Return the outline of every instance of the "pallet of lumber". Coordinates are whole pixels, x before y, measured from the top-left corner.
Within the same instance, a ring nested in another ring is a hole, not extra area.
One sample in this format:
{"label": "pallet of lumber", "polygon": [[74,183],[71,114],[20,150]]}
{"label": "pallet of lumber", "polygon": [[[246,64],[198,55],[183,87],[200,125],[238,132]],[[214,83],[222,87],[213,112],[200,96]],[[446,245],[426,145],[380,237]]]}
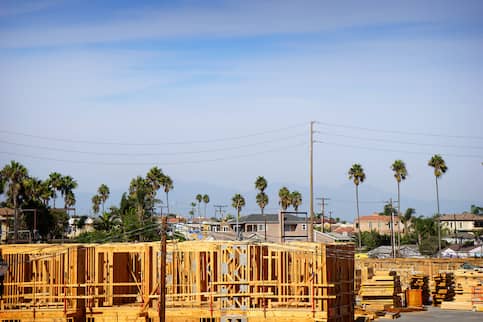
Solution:
{"label": "pallet of lumber", "polygon": [[429,280],[429,276],[421,274],[413,274],[410,278],[410,284],[409,288],[412,290],[421,290],[422,294],[422,305],[426,305],[430,304],[430,295]]}
{"label": "pallet of lumber", "polygon": [[441,307],[445,309],[464,310],[472,310],[479,305],[483,305],[483,285],[483,272],[472,270],[467,270],[461,269],[454,272],[454,280],[455,288],[454,286],[455,295],[452,302],[442,302]]}
{"label": "pallet of lumber", "polygon": [[440,306],[443,301],[452,301],[454,297],[455,293],[454,288],[454,274],[451,272],[445,272],[434,275],[433,278],[435,285],[435,289],[432,294],[433,294],[433,306]]}
{"label": "pallet of lumber", "polygon": [[361,304],[366,307],[368,307],[372,310],[384,310],[387,306],[392,307],[401,307],[401,298],[399,295],[402,291],[399,278],[394,271],[385,272],[383,271],[376,271],[374,276],[367,281],[362,283],[359,295],[361,298]]}

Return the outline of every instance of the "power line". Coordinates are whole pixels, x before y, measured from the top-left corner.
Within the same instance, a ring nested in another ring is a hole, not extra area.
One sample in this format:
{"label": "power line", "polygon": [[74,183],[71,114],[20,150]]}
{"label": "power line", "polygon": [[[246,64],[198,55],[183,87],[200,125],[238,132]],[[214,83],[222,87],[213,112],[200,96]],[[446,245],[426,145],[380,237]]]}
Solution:
{"label": "power line", "polygon": [[209,143],[231,141],[252,137],[266,135],[266,134],[280,132],[299,127],[306,124],[304,123],[300,123],[285,127],[257,132],[249,134],[238,136],[211,139],[201,140],[182,141],[164,142],[154,142],[150,143],[138,142],[116,142],[102,141],[80,140],[64,138],[45,136],[37,135],[26,133],[8,130],[0,129],[0,133],[4,133],[21,136],[43,140],[63,142],[72,143],[78,143],[98,145],[109,145],[132,146],[148,146],[171,145],[191,144],[204,143]]}
{"label": "power line", "polygon": [[456,145],[438,144],[428,143],[410,142],[406,141],[392,140],[375,138],[371,138],[356,136],[352,136],[348,135],[325,132],[318,131],[317,133],[323,134],[331,136],[335,136],[354,139],[371,141],[380,142],[395,143],[400,144],[413,145],[424,146],[439,147],[458,148],[465,149],[463,148],[472,149],[483,149],[483,146],[474,146]]}
{"label": "power line", "polygon": [[331,123],[325,122],[317,121],[317,124],[320,124],[324,126],[333,127],[346,128],[366,131],[382,133],[389,133],[409,135],[422,136],[442,137],[445,138],[469,139],[474,139],[483,140],[483,136],[476,136],[454,135],[440,134],[425,132],[415,132],[395,130],[389,130],[369,128],[349,125]]}
{"label": "power line", "polygon": [[45,160],[69,163],[98,165],[115,166],[149,165],[162,163],[164,165],[174,165],[195,164],[213,162],[231,160],[241,158],[251,157],[278,151],[282,151],[291,148],[306,146],[306,142],[300,142],[293,145],[288,145],[275,148],[251,153],[229,156],[231,157],[222,157],[210,159],[167,162],[154,161],[150,162],[114,162],[92,161],[78,160],[66,159],[62,159],[47,157],[38,156],[13,152],[1,151],[0,150],[0,154],[4,154],[34,159]]}
{"label": "power line", "polygon": [[[339,147],[352,148],[368,150],[387,152],[401,153],[410,154],[425,154],[423,155],[434,154],[431,152],[414,151],[400,150],[390,149],[384,148],[370,147],[360,146],[345,144],[337,143],[333,143],[322,141],[316,141],[316,143],[320,143]],[[450,153],[440,153],[441,155],[446,156],[458,157],[467,158],[475,158],[482,159],[483,157],[483,156],[479,155],[458,154]]]}
{"label": "power line", "polygon": [[149,153],[129,152],[103,152],[89,151],[75,150],[59,148],[44,146],[33,145],[8,141],[4,140],[0,140],[0,143],[23,147],[32,148],[50,151],[54,151],[70,153],[74,153],[91,155],[106,156],[152,156],[185,155],[207,153],[236,150],[243,148],[267,144],[268,143],[277,142],[294,138],[305,136],[305,134],[298,134],[296,135],[283,137],[270,140],[262,141],[256,143],[240,145],[236,145],[231,147],[212,149],[193,151],[167,152],[153,152]]}

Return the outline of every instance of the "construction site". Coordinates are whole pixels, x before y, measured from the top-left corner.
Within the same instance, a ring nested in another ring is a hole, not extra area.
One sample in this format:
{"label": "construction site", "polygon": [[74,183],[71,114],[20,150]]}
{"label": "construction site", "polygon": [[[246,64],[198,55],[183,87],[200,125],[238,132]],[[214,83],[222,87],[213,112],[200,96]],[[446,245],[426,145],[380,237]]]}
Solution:
{"label": "construction site", "polygon": [[[209,321],[232,322],[277,320],[282,321],[353,321],[356,316],[365,320],[377,318],[382,313],[395,319],[405,306],[417,309],[429,304],[430,296],[434,304],[451,309],[478,310],[482,308],[482,290],[483,272],[472,268],[483,264],[482,259],[362,259],[354,260],[354,244],[328,244],[304,242],[289,242],[284,244],[244,242],[197,241],[193,242],[168,242],[163,259],[160,243],[65,244],[61,245],[32,244],[26,245],[2,245],[2,297],[0,303],[0,321],[161,321]],[[470,269],[461,269],[462,264],[471,265]]]}

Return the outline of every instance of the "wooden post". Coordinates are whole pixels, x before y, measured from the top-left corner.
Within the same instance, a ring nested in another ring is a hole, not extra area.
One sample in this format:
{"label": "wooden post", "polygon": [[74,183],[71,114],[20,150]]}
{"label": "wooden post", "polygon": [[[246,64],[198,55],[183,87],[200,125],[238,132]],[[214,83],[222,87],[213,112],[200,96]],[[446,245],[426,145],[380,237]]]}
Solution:
{"label": "wooden post", "polygon": [[160,283],[159,314],[159,318],[160,322],[165,322],[166,312],[166,252],[167,250],[166,243],[167,217],[163,215],[162,219],[161,232],[161,250],[160,254],[161,258],[160,262],[160,278],[159,285]]}

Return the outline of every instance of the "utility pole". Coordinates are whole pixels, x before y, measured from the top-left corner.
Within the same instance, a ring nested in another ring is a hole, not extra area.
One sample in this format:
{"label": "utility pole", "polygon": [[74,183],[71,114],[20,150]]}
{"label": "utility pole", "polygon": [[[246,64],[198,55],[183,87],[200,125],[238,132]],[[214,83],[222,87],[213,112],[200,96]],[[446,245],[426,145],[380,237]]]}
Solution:
{"label": "utility pole", "polygon": [[322,201],[318,204],[321,205],[321,209],[322,225],[322,232],[325,232],[325,205],[329,205],[328,204],[326,201],[330,200],[330,198],[322,197],[321,198],[317,198],[315,199]]}
{"label": "utility pole", "polygon": [[166,293],[166,253],[167,247],[166,243],[167,243],[166,239],[167,223],[167,216],[162,216],[161,233],[161,237],[160,260],[160,278],[159,285],[160,283],[159,310],[159,322],[165,322],[165,315],[166,311],[165,307]]}
{"label": "utility pole", "polygon": [[332,211],[329,211],[329,232],[331,232],[331,223],[332,215]]}
{"label": "utility pole", "polygon": [[309,241],[312,242],[314,241],[314,234],[313,230],[314,224],[314,211],[313,188],[313,126],[315,122],[311,120],[310,124],[309,143],[309,168],[310,174],[309,172],[310,184],[310,210],[309,233]]}
{"label": "utility pole", "polygon": [[220,219],[222,218],[224,210],[222,210],[228,206],[226,205],[214,205],[215,211],[215,216],[216,218],[216,214],[219,213],[220,215]]}

